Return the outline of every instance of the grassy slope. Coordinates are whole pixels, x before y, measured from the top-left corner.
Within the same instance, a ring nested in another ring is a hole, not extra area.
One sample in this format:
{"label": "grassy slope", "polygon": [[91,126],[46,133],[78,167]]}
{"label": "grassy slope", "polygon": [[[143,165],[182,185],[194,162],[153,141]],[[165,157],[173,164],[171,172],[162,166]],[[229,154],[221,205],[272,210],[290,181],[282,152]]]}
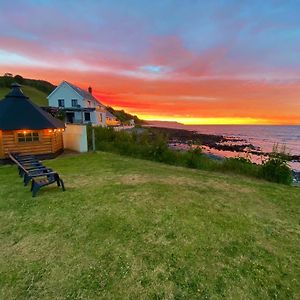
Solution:
{"label": "grassy slope", "polygon": [[[40,91],[33,87],[27,86],[22,86],[22,89],[25,95],[29,97],[33,102],[40,106],[48,106],[48,101],[46,97],[49,96],[41,91]],[[8,88],[0,87],[0,100],[1,100],[9,93],[10,89]]]}
{"label": "grassy slope", "polygon": [[106,153],[99,153],[57,158],[46,163],[61,173],[68,190],[64,193],[54,187],[44,188],[36,198],[32,199],[28,190],[22,186],[14,166],[0,166],[0,298],[92,299],[99,297],[110,299],[176,298],[185,299],[199,298],[212,299],[220,298],[235,299],[300,298],[299,273],[300,268],[299,223],[300,189],[240,177],[174,167],[147,161],[136,160]]}

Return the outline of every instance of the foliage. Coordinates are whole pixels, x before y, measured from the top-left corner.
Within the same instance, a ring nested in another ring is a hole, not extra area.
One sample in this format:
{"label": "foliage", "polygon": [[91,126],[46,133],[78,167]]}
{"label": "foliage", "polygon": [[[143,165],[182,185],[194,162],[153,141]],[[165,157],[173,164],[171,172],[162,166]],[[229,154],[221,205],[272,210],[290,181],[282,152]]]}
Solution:
{"label": "foliage", "polygon": [[20,75],[15,75],[14,77],[12,76],[0,76],[0,87],[5,87],[10,88],[11,84],[15,82],[19,83],[20,84],[35,88],[40,91],[48,95],[49,94],[54,90],[56,86],[46,81],[42,80],[28,79],[24,78]]}
{"label": "foliage", "polygon": [[291,171],[286,162],[279,158],[271,158],[263,164],[261,170],[261,177],[269,181],[285,184],[291,184],[292,182],[292,175]]}
{"label": "foliage", "polygon": [[273,150],[268,159],[262,165],[260,174],[262,178],[263,178],[269,181],[285,184],[291,184],[292,182],[292,173],[287,163],[287,162],[289,155],[286,151],[286,149],[284,145],[280,150],[278,144],[274,144]]}
{"label": "foliage", "polygon": [[124,124],[130,123],[128,122],[133,119],[135,123],[136,124],[140,124],[144,123],[144,121],[140,119],[135,115],[130,115],[132,114],[127,113],[123,110],[116,110],[113,108],[108,106],[107,109],[110,112],[119,120]]}
{"label": "foliage", "polygon": [[17,75],[14,77],[15,81],[16,82],[22,85],[23,83],[24,85],[24,78],[22,76],[18,75]]}
{"label": "foliage", "polygon": [[61,121],[65,121],[66,117],[66,113],[63,109],[59,108],[55,108],[47,106],[44,106],[43,109],[44,110],[50,114],[54,117],[61,120]]}
{"label": "foliage", "polygon": [[[111,128],[93,127],[95,134],[95,138],[96,150],[108,151],[128,156],[161,162],[168,164],[203,170],[225,172],[240,174],[253,177],[260,178],[285,184],[291,184],[291,174],[290,170],[284,161],[282,161],[282,154],[271,159],[262,166],[254,164],[247,158],[228,158],[220,162],[212,159],[203,154],[199,146],[189,151],[174,151],[169,148],[167,142],[167,136],[156,130],[141,128],[131,131],[122,131],[118,132]],[[92,149],[92,144],[91,133],[92,127],[88,127],[88,139],[89,149]]]}
{"label": "foliage", "polygon": [[191,149],[191,150],[187,152],[186,157],[186,166],[190,168],[200,169],[203,161],[201,156],[202,152],[202,149],[199,147],[194,148],[196,149]]}
{"label": "foliage", "polygon": [[237,157],[239,158],[226,158],[222,164],[220,169],[224,171],[234,172],[234,173],[238,174],[242,174],[254,177],[259,177],[259,174],[260,166],[257,165],[252,163],[249,159],[241,157]]}

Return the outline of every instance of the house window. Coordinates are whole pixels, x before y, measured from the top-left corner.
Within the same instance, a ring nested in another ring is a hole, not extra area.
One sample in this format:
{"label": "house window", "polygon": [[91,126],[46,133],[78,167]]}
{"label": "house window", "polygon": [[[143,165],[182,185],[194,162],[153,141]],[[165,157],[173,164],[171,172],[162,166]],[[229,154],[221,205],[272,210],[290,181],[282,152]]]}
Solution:
{"label": "house window", "polygon": [[64,99],[58,99],[58,107],[65,107]]}
{"label": "house window", "polygon": [[99,114],[100,118],[100,122],[102,123],[103,122],[102,113]]}
{"label": "house window", "polygon": [[28,132],[24,133],[19,133],[17,134],[18,142],[30,142],[39,141],[39,136],[38,132]]}
{"label": "house window", "polygon": [[91,121],[90,113],[85,113],[84,115],[85,117],[85,121]]}
{"label": "house window", "polygon": [[78,104],[78,100],[76,99],[72,99],[72,107],[77,107]]}
{"label": "house window", "polygon": [[88,101],[88,107],[91,107],[91,101]]}

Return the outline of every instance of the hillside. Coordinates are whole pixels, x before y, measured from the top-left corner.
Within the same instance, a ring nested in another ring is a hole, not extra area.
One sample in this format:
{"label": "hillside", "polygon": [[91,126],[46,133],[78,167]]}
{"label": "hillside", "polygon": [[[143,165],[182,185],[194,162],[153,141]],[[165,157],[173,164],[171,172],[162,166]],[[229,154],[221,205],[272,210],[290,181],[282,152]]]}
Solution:
{"label": "hillside", "polygon": [[108,106],[107,109],[110,112],[119,120],[123,123],[125,124],[129,122],[130,120],[134,120],[135,124],[144,124],[144,121],[138,118],[138,116],[127,113],[123,110],[117,110],[113,108]]}
{"label": "hillside", "polygon": [[54,90],[55,87],[56,86],[46,81],[24,78],[19,75],[12,76],[12,74],[9,76],[0,76],[0,101],[9,93],[11,84],[16,82],[22,85],[22,89],[25,94],[35,103],[40,106],[48,106],[48,101],[46,97]]}
{"label": "hillside", "polygon": [[42,189],[37,198],[32,199],[28,188],[23,187],[15,166],[0,166],[0,299],[12,299],[187,299],[300,299],[299,273],[300,267],[299,221],[300,205],[300,189],[232,175],[181,168],[99,152],[79,155],[62,156],[45,164],[60,172],[68,190],[64,193],[55,186]]}
{"label": "hillside", "polygon": [[[23,84],[22,89],[25,95],[29,97],[33,102],[40,106],[48,106],[48,101],[46,97],[49,95],[39,90],[34,87],[24,85]],[[9,93],[10,89],[11,88],[4,87],[0,87],[0,100],[1,100]]]}
{"label": "hillside", "polygon": [[12,83],[16,82],[22,85],[27,86],[33,87],[40,91],[44,92],[48,95],[49,94],[54,90],[56,86],[47,81],[34,79],[24,78],[22,76],[18,75],[13,76],[12,74],[8,73],[7,72],[4,76],[0,76],[0,87],[5,87],[9,88],[10,87]]}

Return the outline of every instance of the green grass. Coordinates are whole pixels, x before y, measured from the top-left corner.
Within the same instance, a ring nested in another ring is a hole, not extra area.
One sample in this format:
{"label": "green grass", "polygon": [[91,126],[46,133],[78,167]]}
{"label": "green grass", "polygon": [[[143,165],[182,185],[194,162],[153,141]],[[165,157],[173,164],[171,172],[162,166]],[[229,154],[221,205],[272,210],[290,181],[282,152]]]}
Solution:
{"label": "green grass", "polygon": [[[41,91],[40,91],[33,87],[27,86],[22,86],[22,89],[25,95],[29,97],[34,103],[40,106],[48,106],[48,101],[46,97],[48,96],[47,94]],[[1,100],[10,92],[10,88],[0,87],[0,100]]]}
{"label": "green grass", "polygon": [[28,188],[23,187],[15,166],[1,166],[0,172],[0,299],[221,299],[300,299],[300,234],[299,221],[300,189],[237,176],[182,168],[100,152],[56,158],[46,164],[60,172],[68,190],[64,193],[53,186],[42,189],[36,198],[32,199]]}

